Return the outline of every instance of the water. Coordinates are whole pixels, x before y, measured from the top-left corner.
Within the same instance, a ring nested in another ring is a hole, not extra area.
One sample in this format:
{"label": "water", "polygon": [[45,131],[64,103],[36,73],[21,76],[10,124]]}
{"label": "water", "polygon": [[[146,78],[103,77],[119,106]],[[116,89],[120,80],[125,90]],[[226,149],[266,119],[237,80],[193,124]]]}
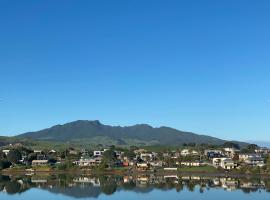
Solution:
{"label": "water", "polygon": [[34,175],[30,176],[0,176],[0,200],[43,200],[48,199],[59,200],[90,199],[115,200],[136,200],[140,199],[151,200],[172,200],[176,199],[191,200],[235,200],[252,200],[256,199],[263,200],[270,200],[270,179],[264,178],[239,178],[187,176],[162,176],[154,175],[120,176],[109,175],[107,176],[82,176],[60,175]]}

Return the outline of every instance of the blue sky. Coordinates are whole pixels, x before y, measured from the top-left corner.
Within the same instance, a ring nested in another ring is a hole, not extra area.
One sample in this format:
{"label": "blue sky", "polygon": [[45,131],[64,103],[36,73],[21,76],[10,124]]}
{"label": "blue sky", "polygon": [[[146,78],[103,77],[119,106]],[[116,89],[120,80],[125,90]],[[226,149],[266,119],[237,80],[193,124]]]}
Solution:
{"label": "blue sky", "polygon": [[0,4],[0,135],[13,135],[79,119],[98,119],[105,124],[118,125],[131,125],[139,123],[148,123],[154,126],[169,126],[179,129],[229,139],[270,141],[269,135],[270,131],[270,55],[270,1],[233,0],[221,1],[172,1],[147,0],[113,1],[105,0],[91,1],[56,1],[52,0],[44,1],[11,1],[2,0]]}

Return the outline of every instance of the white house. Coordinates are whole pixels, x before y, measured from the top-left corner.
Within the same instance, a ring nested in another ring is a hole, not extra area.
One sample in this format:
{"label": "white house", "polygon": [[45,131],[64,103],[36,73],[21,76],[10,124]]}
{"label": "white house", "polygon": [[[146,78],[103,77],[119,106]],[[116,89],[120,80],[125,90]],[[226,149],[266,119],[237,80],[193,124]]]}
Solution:
{"label": "white house", "polygon": [[183,149],[181,152],[181,156],[186,156],[190,155],[190,153],[189,149]]}
{"label": "white house", "polygon": [[152,153],[142,153],[140,156],[141,159],[145,161],[149,160],[153,160],[154,156]]}
{"label": "white house", "polygon": [[251,158],[261,158],[261,155],[255,154],[239,154],[239,161],[243,162]]}
{"label": "white house", "polygon": [[1,151],[6,155],[11,151],[7,149],[5,149]]}
{"label": "white house", "polygon": [[254,166],[261,167],[265,166],[264,160],[262,158],[258,157],[252,157],[245,160],[245,162],[246,164]]}
{"label": "white house", "polygon": [[233,169],[237,167],[237,164],[230,158],[213,158],[213,165],[217,167],[220,167],[224,169],[229,170]]}
{"label": "white house", "polygon": [[196,161],[188,161],[184,162],[176,162],[176,165],[181,165],[191,167],[196,167],[201,166],[204,164],[202,162]]}

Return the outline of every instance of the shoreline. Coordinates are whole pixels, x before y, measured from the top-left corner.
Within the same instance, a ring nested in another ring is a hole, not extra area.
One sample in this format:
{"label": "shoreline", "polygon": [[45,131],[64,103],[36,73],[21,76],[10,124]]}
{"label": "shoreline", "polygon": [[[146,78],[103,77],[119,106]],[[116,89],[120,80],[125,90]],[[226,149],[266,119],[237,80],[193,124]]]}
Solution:
{"label": "shoreline", "polygon": [[224,172],[216,172],[194,171],[163,171],[165,170],[149,171],[128,170],[119,169],[121,170],[102,170],[104,171],[98,170],[84,170],[80,169],[78,170],[36,170],[32,171],[22,170],[4,170],[0,171],[0,175],[8,176],[11,175],[23,175],[27,176],[40,175],[61,175],[65,174],[70,175],[90,176],[97,175],[109,175],[130,176],[151,175],[164,176],[168,175],[189,176],[201,176],[220,177],[243,178],[247,177],[250,178],[254,177],[259,178],[270,178],[270,174],[256,174],[246,173]]}

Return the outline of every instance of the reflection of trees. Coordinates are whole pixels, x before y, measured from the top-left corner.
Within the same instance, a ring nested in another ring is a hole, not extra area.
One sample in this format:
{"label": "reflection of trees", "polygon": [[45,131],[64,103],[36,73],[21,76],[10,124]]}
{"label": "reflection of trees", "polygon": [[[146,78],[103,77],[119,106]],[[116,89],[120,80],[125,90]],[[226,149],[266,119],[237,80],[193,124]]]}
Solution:
{"label": "reflection of trees", "polygon": [[[147,193],[154,189],[162,190],[165,191],[169,189],[175,189],[178,193],[184,189],[192,192],[196,190],[201,193],[211,188],[218,188],[222,187],[221,181],[225,178],[200,178],[196,179],[188,177],[179,178],[169,177],[164,178],[163,176],[153,175],[149,177],[147,182],[142,183],[134,177],[130,176],[127,183],[124,184],[123,177],[113,175],[109,176],[91,177],[86,177],[80,181],[82,182],[76,181],[75,183],[76,175],[57,175],[47,176],[43,175],[25,176],[13,176],[9,177],[0,175],[0,192],[4,189],[10,194],[21,193],[30,188],[39,186],[42,184],[32,181],[34,180],[44,180],[48,181],[43,183],[41,188],[51,192],[58,193],[78,198],[85,197],[97,197],[101,192],[107,195],[112,195],[116,190],[119,185],[119,189],[130,190],[134,192],[142,192]],[[236,186],[237,190],[241,190],[245,193],[250,193],[265,189],[265,191],[270,192],[270,179],[260,178],[244,178],[239,180],[238,184]],[[99,179],[98,183],[93,188],[93,181]],[[227,182],[223,183],[227,185]],[[228,184],[230,184],[229,180]]]}
{"label": "reflection of trees", "polygon": [[21,192],[20,189],[21,189],[21,185],[16,181],[12,181],[8,182],[5,186],[5,188],[8,194],[15,194]]}
{"label": "reflection of trees", "polygon": [[116,182],[114,178],[110,176],[101,176],[99,180],[100,180],[101,191],[107,195],[111,195],[112,194],[116,191],[117,187],[117,186]]}
{"label": "reflection of trees", "polygon": [[265,182],[265,185],[267,192],[270,192],[270,180],[268,178]]}
{"label": "reflection of trees", "polygon": [[176,191],[178,192],[182,191],[184,187],[183,186],[182,182],[180,182],[180,183],[176,185]]}
{"label": "reflection of trees", "polygon": [[187,185],[187,189],[192,192],[195,190],[196,183],[192,181],[188,181],[186,187]]}
{"label": "reflection of trees", "polygon": [[135,188],[136,187],[136,183],[133,181],[131,181],[127,183],[123,183],[122,186],[123,188],[127,190],[131,190]]}

